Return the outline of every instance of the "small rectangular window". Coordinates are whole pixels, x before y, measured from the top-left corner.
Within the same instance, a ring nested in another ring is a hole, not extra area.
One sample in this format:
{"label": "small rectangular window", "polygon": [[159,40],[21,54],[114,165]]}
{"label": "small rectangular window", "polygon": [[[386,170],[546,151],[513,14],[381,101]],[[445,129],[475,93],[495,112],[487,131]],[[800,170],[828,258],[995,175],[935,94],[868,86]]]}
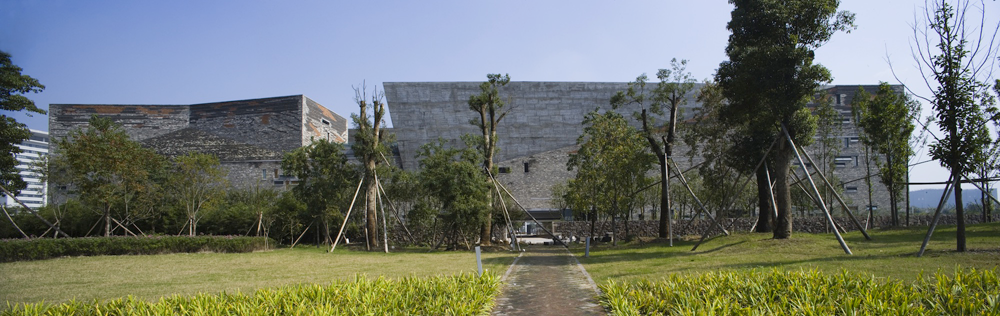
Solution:
{"label": "small rectangular window", "polygon": [[530,171],[530,163],[526,162],[522,165],[524,165],[524,172],[527,173]]}
{"label": "small rectangular window", "polygon": [[499,167],[499,173],[504,174],[509,173],[511,172],[511,168],[509,167]]}
{"label": "small rectangular window", "polygon": [[263,169],[262,170],[262,178],[260,179],[267,179],[267,174],[268,176],[267,169],[265,168]]}
{"label": "small rectangular window", "polygon": [[330,121],[329,121],[325,119],[321,119],[322,124],[326,125],[330,125],[331,124]]}
{"label": "small rectangular window", "polygon": [[858,187],[854,186],[848,186],[844,187],[844,192],[847,193],[857,193],[858,191]]}

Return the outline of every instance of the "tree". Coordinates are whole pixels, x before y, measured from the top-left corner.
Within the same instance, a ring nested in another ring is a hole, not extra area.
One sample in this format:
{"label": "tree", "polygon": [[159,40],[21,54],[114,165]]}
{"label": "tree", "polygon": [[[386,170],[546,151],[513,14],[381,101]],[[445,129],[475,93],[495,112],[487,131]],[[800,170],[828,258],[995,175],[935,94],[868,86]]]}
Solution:
{"label": "tree", "polygon": [[357,176],[356,170],[348,163],[348,159],[343,149],[343,145],[323,139],[313,141],[310,145],[299,148],[286,154],[281,163],[281,168],[301,181],[292,190],[300,200],[304,202],[308,212],[320,222],[324,243],[332,243],[330,236],[330,222],[341,220],[346,209],[341,209],[350,202]]}
{"label": "tree", "polygon": [[[359,114],[351,116],[356,128],[355,141],[352,145],[355,157],[359,158],[364,170],[364,177],[366,205],[365,215],[367,232],[366,237],[366,243],[368,251],[376,251],[378,246],[377,203],[378,194],[376,173],[377,167],[385,158],[388,151],[387,143],[392,138],[387,136],[383,126],[385,115],[385,104],[383,100],[383,94],[376,89],[372,94],[370,103],[366,100],[365,87],[355,90],[356,95],[355,100],[359,107]],[[369,110],[373,112],[372,116],[367,115]]]}
{"label": "tree", "polygon": [[[835,158],[839,155],[843,146],[840,136],[842,133],[842,116],[834,107],[828,94],[817,98],[818,103],[813,112],[817,119],[816,140],[813,146],[816,154],[816,158],[815,162],[818,166],[813,166],[825,175],[833,184],[839,181],[834,173],[836,166]],[[842,187],[833,188],[833,193],[828,186],[822,185],[820,191],[823,195],[823,200],[828,203],[827,209],[831,211],[834,200],[833,195],[840,193]]]}
{"label": "tree", "polygon": [[[671,69],[660,69],[656,75],[660,81],[650,97],[645,94],[645,82],[647,78],[644,74],[638,77],[635,82],[629,83],[628,90],[617,92],[611,99],[612,106],[616,109],[627,106],[634,105],[640,109],[633,113],[633,117],[641,123],[642,127],[641,134],[645,139],[649,148],[656,157],[660,167],[660,216],[658,234],[660,238],[666,238],[668,234],[668,227],[667,222],[670,218],[670,183],[668,158],[673,155],[673,146],[676,136],[676,120],[680,106],[686,103],[688,94],[694,89],[695,81],[686,70],[687,59],[678,62],[676,58],[671,60]],[[658,122],[657,117],[662,117],[667,116],[667,122]]]}
{"label": "tree", "polygon": [[112,216],[112,209],[117,206],[124,206],[124,212],[119,212],[119,218],[128,217],[136,212],[150,209],[129,208],[130,202],[139,199],[150,200],[160,185],[154,180],[157,173],[162,172],[164,161],[163,157],[131,140],[121,127],[109,119],[96,116],[91,117],[88,129],[71,131],[65,139],[55,140],[56,149],[54,165],[63,166],[70,184],[76,188],[82,200],[91,206],[99,208],[105,223],[105,236],[110,236],[113,222],[125,227]]}
{"label": "tree", "polygon": [[[916,44],[914,57],[929,89],[933,91],[933,96],[927,99],[934,109],[938,127],[945,132],[944,137],[931,145],[930,155],[948,169],[955,180],[972,171],[972,166],[985,159],[984,152],[991,141],[987,131],[984,104],[992,114],[997,112],[991,105],[991,96],[988,92],[992,64],[1000,48],[995,40],[1000,23],[990,36],[985,27],[985,3],[981,2],[982,10],[979,22],[968,20],[970,1],[958,1],[954,7],[945,0],[941,0],[928,7],[924,17],[924,24],[915,24],[914,31]],[[959,185],[954,188],[957,222],[957,251],[966,251],[964,206],[962,199],[962,189]]]}
{"label": "tree", "polygon": [[[30,117],[31,113],[46,114],[46,112],[35,105],[33,101],[22,94],[41,92],[45,87],[32,77],[21,74],[22,69],[12,63],[10,54],[0,51],[0,108],[4,111],[18,112],[22,111]],[[0,157],[0,185],[15,195],[27,186],[16,168],[18,162],[15,157],[23,151],[16,145],[28,139],[31,134],[28,128],[23,123],[17,122],[15,118],[0,113],[0,150],[8,153]]]}
{"label": "tree", "polygon": [[[481,136],[477,138],[476,146],[482,157],[482,166],[485,172],[494,173],[493,159],[497,148],[497,127],[501,120],[510,112],[510,108],[506,107],[507,103],[499,96],[499,90],[510,82],[509,75],[487,74],[488,80],[480,85],[481,94],[470,96],[468,103],[470,109],[478,114],[478,119],[473,119],[469,122],[480,130]],[[492,214],[488,214],[481,228],[480,239],[480,244],[487,246],[491,245],[492,225]],[[501,197],[490,194],[492,201],[499,201]]]}
{"label": "tree", "polygon": [[860,87],[854,97],[853,111],[857,112],[860,141],[883,159],[874,161],[881,176],[881,181],[889,191],[890,197],[890,209],[893,225],[899,225],[899,214],[898,209],[899,195],[904,187],[902,183],[906,182],[907,170],[910,158],[914,153],[910,141],[920,109],[919,103],[905,95],[896,91],[887,83],[881,82],[877,91],[874,96]]}
{"label": "tree", "polygon": [[448,250],[459,249],[460,241],[469,246],[468,237],[476,235],[477,230],[465,230],[478,227],[487,219],[489,206],[487,199],[492,187],[478,162],[480,157],[479,153],[468,148],[463,149],[447,148],[444,140],[422,145],[419,154],[421,170],[419,175],[420,181],[429,196],[433,197],[440,207],[437,216],[440,220],[444,239],[448,240]]}
{"label": "tree", "polygon": [[188,236],[196,236],[198,223],[204,216],[204,212],[207,204],[223,196],[226,184],[225,178],[226,174],[225,170],[221,168],[219,160],[215,155],[192,152],[182,156],[178,156],[173,159],[173,169],[168,178],[168,182],[175,199],[183,205],[188,222]]}
{"label": "tree", "polygon": [[[727,27],[732,32],[725,52],[730,59],[721,63],[715,78],[728,102],[723,107],[721,121],[730,126],[746,126],[748,131],[745,144],[751,144],[762,153],[771,141],[787,132],[798,145],[805,146],[811,143],[815,128],[815,118],[805,106],[812,98],[820,84],[831,81],[831,74],[823,65],[814,64],[814,50],[827,42],[836,31],[849,31],[853,26],[854,14],[837,10],[839,0],[729,0],[735,7]],[[788,142],[780,141],[773,152],[772,178],[776,179],[775,196],[778,216],[775,221],[774,238],[781,239],[790,237],[792,231],[790,194],[788,176],[795,150]]]}
{"label": "tree", "polygon": [[602,210],[611,217],[613,231],[616,227],[616,218],[630,213],[632,206],[641,205],[640,189],[650,183],[645,175],[653,162],[653,157],[646,152],[646,139],[618,113],[611,111],[602,114],[597,109],[587,114],[583,122],[585,126],[583,134],[576,140],[580,150],[571,154],[566,166],[571,170],[578,169],[576,176],[570,183],[570,196],[592,196],[592,222],[596,217],[596,210]]}

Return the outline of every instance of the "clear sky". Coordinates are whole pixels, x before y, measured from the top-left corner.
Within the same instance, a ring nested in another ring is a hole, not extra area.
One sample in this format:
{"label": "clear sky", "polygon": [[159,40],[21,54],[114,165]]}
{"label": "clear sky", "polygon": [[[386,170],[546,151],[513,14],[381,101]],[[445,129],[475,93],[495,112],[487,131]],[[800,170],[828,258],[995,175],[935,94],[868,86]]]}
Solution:
{"label": "clear sky", "polygon": [[[697,78],[710,78],[724,57],[731,6],[724,1],[258,1],[40,1],[0,0],[0,50],[10,53],[15,64],[47,87],[44,92],[28,96],[44,109],[50,104],[188,104],[303,94],[345,117],[356,110],[354,88],[365,82],[370,90],[387,81],[484,81],[486,73],[509,73],[513,81],[632,81],[637,75],[668,67],[671,58],[690,59],[688,70]],[[929,94],[910,54],[915,16],[922,18],[923,0],[842,0],[841,9],[856,13],[857,30],[839,34],[817,51],[817,61],[832,70],[835,84],[877,84],[880,80],[896,84],[886,58],[892,61],[901,80],[920,94]],[[948,174],[932,162],[914,169],[911,181],[945,181]],[[34,129],[48,130],[46,117],[37,115],[33,118],[15,115]],[[987,1],[989,20],[996,21],[1000,8],[995,1]],[[924,148],[915,161],[928,159]]]}

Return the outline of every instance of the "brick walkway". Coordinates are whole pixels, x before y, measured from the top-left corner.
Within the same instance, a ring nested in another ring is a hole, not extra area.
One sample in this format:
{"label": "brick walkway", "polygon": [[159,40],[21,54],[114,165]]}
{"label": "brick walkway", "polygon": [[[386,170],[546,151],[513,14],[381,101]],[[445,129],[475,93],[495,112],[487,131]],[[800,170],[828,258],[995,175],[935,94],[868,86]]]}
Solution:
{"label": "brick walkway", "polygon": [[502,295],[498,298],[492,314],[497,316],[518,315],[605,315],[604,310],[597,302],[597,288],[578,262],[566,249],[560,246],[536,246],[529,249],[517,259],[505,278],[505,286]]}

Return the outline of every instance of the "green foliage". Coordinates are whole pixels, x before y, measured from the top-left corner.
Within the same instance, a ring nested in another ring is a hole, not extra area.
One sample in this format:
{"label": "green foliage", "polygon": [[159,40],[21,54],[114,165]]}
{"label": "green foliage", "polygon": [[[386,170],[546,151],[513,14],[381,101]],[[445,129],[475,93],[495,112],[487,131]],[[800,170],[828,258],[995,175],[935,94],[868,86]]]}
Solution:
{"label": "green foliage", "polygon": [[571,204],[575,210],[597,209],[615,218],[625,215],[643,202],[638,189],[646,186],[652,182],[646,175],[655,158],[646,151],[646,142],[642,135],[625,120],[623,116],[611,110],[602,114],[596,110],[587,114],[583,122],[586,126],[582,135],[578,138],[577,143],[580,147],[577,152],[571,154],[567,166],[570,170],[577,169],[576,176],[569,183],[568,187]]}
{"label": "green foliage", "polygon": [[23,123],[19,123],[12,117],[7,116],[7,111],[14,112],[26,111],[24,113],[29,116],[33,113],[46,114],[46,111],[39,108],[23,94],[41,92],[45,87],[32,77],[21,74],[22,69],[12,63],[10,54],[0,51],[0,109],[6,113],[0,114],[0,152],[8,152],[0,157],[0,185],[17,195],[20,190],[25,188],[27,184],[23,181],[16,167],[18,163],[15,156],[23,151],[15,145],[27,140],[30,136],[30,131]]}
{"label": "green foliage", "polygon": [[162,178],[165,162],[163,157],[131,140],[122,128],[109,119],[96,116],[91,117],[87,130],[72,130],[65,139],[55,140],[58,156],[53,163],[63,169],[69,184],[76,188],[81,199],[85,204],[99,210],[106,217],[105,236],[111,235],[113,218],[128,218],[135,219],[148,217],[156,204],[160,187],[157,179]]}
{"label": "green foliage", "polygon": [[459,243],[477,235],[479,226],[486,220],[490,206],[487,200],[492,188],[478,161],[479,154],[470,148],[459,149],[455,148],[447,148],[444,140],[439,139],[436,143],[432,142],[422,146],[418,154],[421,170],[419,175],[420,181],[426,193],[435,200],[431,204],[439,207],[438,220],[449,243],[448,249],[458,249]]}
{"label": "green foliage", "polygon": [[189,236],[195,236],[197,232],[197,225],[204,215],[203,211],[206,205],[222,197],[226,184],[225,178],[226,174],[225,170],[221,168],[219,160],[215,155],[192,152],[186,155],[175,157],[173,161],[173,169],[168,176],[168,186],[173,194],[173,198],[183,205],[188,221],[188,228]]}
{"label": "green foliage", "polygon": [[247,252],[265,249],[268,243],[265,238],[257,237],[210,236],[189,237],[154,236],[150,237],[95,237],[50,239],[44,238],[28,240],[21,239],[15,240],[0,240],[0,262],[4,262],[46,259],[67,256],[137,255],[185,252],[189,253],[206,251],[219,252]]}
{"label": "green foliage", "polygon": [[[844,11],[838,12],[839,0],[729,0],[734,6],[732,18],[727,27],[731,32],[726,52],[729,59],[721,63],[715,77],[725,100],[719,112],[722,124],[741,131],[733,142],[735,151],[740,159],[756,162],[768,148],[771,141],[785,130],[798,145],[806,146],[812,143],[816,127],[816,119],[806,107],[821,84],[833,80],[828,68],[814,63],[814,50],[826,43],[835,32],[853,30],[854,14]],[[791,201],[787,176],[795,151],[787,142],[778,142],[771,165],[773,177],[777,179],[775,200],[778,216],[775,221],[774,238],[787,238],[791,233]],[[759,192],[766,192],[763,184],[758,182]]]}
{"label": "green foliage", "polygon": [[155,302],[143,301],[130,296],[105,302],[82,302],[76,301],[55,305],[42,303],[11,306],[0,314],[4,316],[23,315],[256,315],[488,315],[493,306],[495,296],[499,294],[501,287],[500,277],[491,272],[480,277],[469,274],[423,278],[409,277],[396,280],[379,277],[374,279],[358,276],[352,281],[335,281],[327,286],[308,284],[256,290],[252,293],[201,294],[189,297],[175,296],[163,298]]}
{"label": "green foliage", "polygon": [[775,270],[711,272],[696,276],[671,275],[660,281],[639,280],[624,282],[612,280],[600,286],[604,292],[600,302],[615,314],[626,315],[845,315],[963,315],[1000,313],[1000,282],[996,270],[957,270],[952,278],[941,272],[912,284],[855,275],[843,271],[838,274],[827,274],[813,270],[794,272]]}
{"label": "green foliage", "polygon": [[348,159],[341,144],[321,139],[286,154],[282,161],[281,168],[299,179],[300,183],[292,189],[296,197],[305,203],[308,214],[321,224],[325,243],[332,242],[329,231],[331,221],[339,223],[343,218],[357,183],[358,172],[352,165],[348,164]]}
{"label": "green foliage", "polygon": [[860,87],[855,95],[852,110],[858,119],[857,125],[860,129],[859,138],[865,146],[883,158],[874,160],[879,172],[881,181],[889,189],[892,206],[891,210],[894,220],[898,223],[898,215],[895,207],[898,203],[898,195],[902,193],[907,174],[909,160],[914,154],[910,141],[915,127],[914,123],[920,111],[919,103],[905,95],[893,90],[889,83],[881,82],[877,91],[874,96]]}

